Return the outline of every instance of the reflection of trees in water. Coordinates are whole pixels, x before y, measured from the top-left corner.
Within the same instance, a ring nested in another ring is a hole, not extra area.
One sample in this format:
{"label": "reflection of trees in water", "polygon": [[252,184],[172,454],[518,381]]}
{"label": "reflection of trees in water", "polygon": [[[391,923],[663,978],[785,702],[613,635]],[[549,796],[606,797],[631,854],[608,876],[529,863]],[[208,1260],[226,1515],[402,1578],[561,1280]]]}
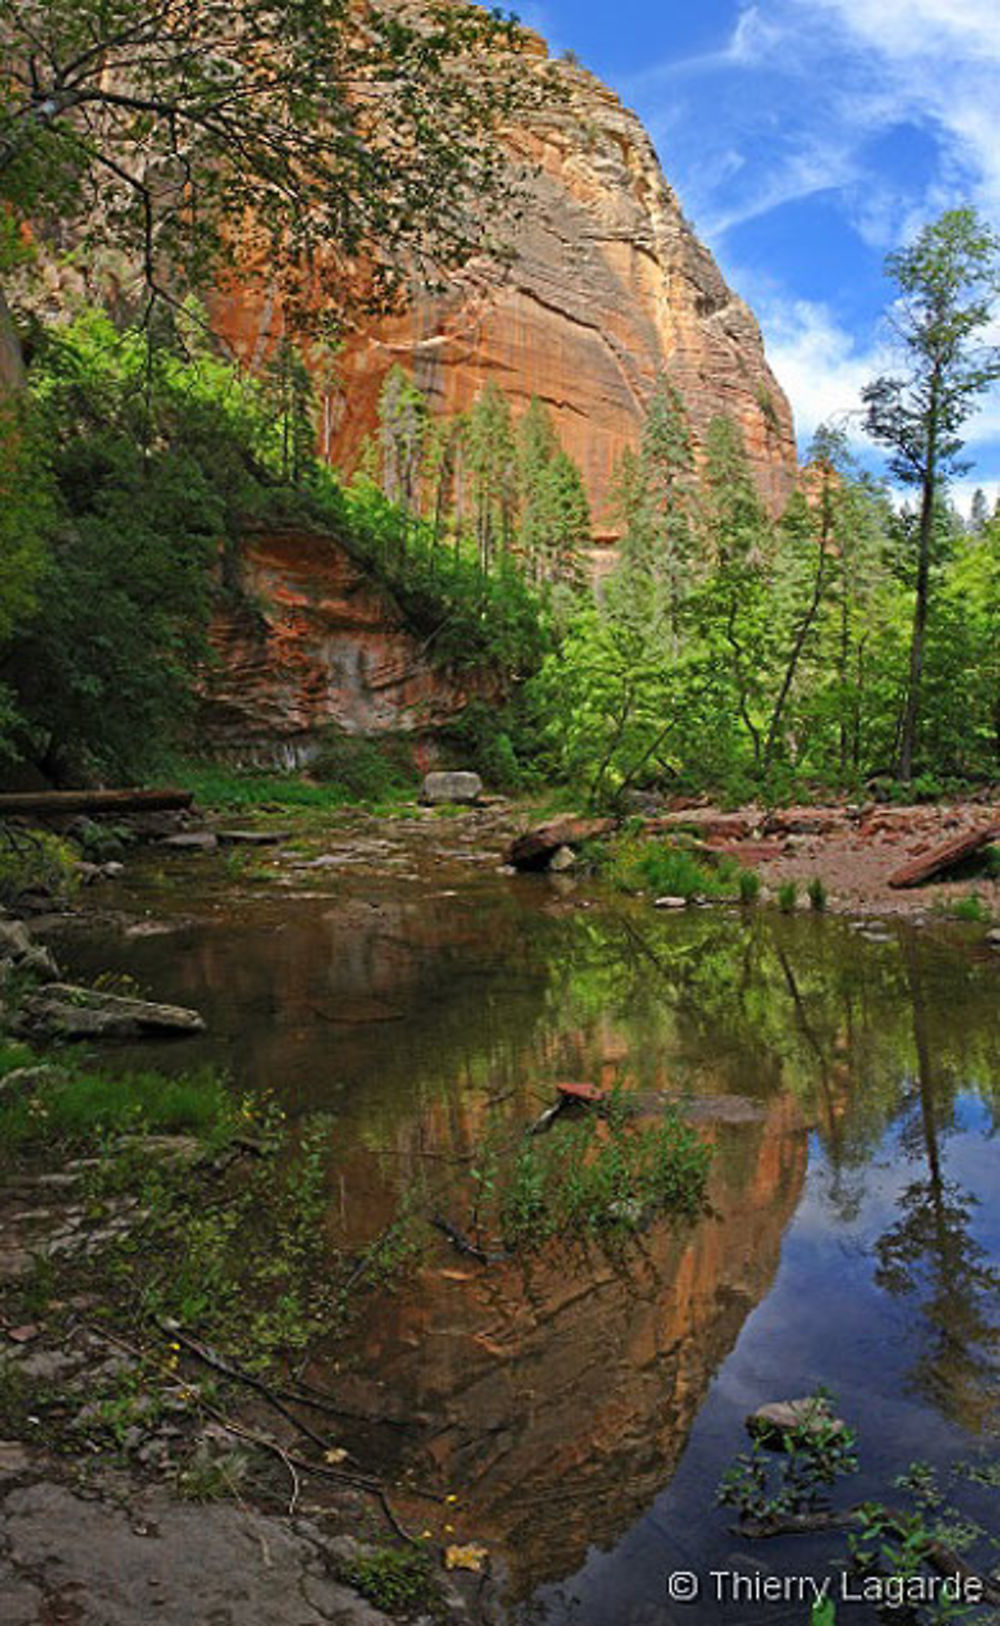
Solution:
{"label": "reflection of trees in water", "polygon": [[955,1078],[935,1065],[921,967],[911,945],[906,955],[916,1061],[900,1144],[908,1157],[925,1165],[926,1174],[908,1184],[899,1201],[899,1218],[876,1245],[878,1284],[892,1294],[919,1297],[927,1341],[912,1371],[914,1385],[950,1417],[967,1427],[980,1428],[997,1418],[997,1358],[1000,1347],[1000,1275],[971,1231],[977,1198],[947,1179],[944,1168],[944,1142],[955,1121]]}
{"label": "reflection of trees in water", "polygon": [[917,1067],[907,953],[921,969],[920,998],[929,1045],[939,1067],[981,1096],[994,1115],[1000,1102],[1000,1033],[992,1019],[996,965],[967,963],[951,949],[905,931],[884,945],[862,942],[840,922],[708,911],[664,918],[625,906],[569,921],[559,949],[561,972],[548,983],[550,1014],[565,1033],[575,1032],[579,1066],[593,1059],[603,1031],[619,1030],[625,1067],[642,1085],[766,1096],[782,1088],[796,1094],[813,1117],[847,1205],[857,1199],[849,1171],[862,1169],[907,1100],[907,1080]]}

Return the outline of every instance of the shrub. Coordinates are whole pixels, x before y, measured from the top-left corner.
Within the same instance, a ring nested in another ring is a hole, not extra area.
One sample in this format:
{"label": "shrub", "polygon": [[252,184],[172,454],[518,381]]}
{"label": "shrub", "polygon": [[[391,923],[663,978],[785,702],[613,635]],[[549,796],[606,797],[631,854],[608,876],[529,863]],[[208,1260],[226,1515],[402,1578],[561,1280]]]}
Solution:
{"label": "shrub", "polygon": [[374,739],[349,735],[338,730],[326,730],[319,755],[309,764],[310,777],[341,792],[347,801],[385,801],[415,790],[415,775],[411,748],[407,741],[398,738]]}
{"label": "shrub", "polygon": [[789,914],[794,913],[797,903],[798,892],[797,883],[793,880],[788,880],[780,885],[777,896],[780,910],[784,913]]}
{"label": "shrub", "polygon": [[74,889],[76,861],[72,848],[64,841],[47,831],[21,830],[0,823],[0,903],[13,906],[24,893],[39,891],[66,898]]}
{"label": "shrub", "polygon": [[979,894],[975,892],[970,892],[965,896],[955,901],[950,911],[956,919],[975,924],[988,924],[991,919],[990,911]]}
{"label": "shrub", "polygon": [[714,864],[704,861],[699,855],[673,843],[628,839],[611,849],[609,858],[605,861],[608,877],[624,891],[644,891],[690,899],[698,896],[716,899],[742,897],[741,869],[731,858],[723,858]]}

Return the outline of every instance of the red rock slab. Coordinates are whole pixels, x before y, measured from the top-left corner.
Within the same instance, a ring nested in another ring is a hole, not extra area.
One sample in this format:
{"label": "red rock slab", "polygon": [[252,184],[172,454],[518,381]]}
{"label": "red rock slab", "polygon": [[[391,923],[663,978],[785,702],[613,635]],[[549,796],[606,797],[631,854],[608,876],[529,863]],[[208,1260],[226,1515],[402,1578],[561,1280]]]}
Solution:
{"label": "red rock slab", "polygon": [[556,1088],[559,1095],[566,1100],[595,1104],[602,1101],[606,1098],[607,1092],[600,1087],[588,1082],[567,1082],[557,1082]]}
{"label": "red rock slab", "polygon": [[610,818],[563,818],[541,825],[514,840],[507,853],[507,862],[520,870],[543,870],[555,852],[562,846],[575,847],[584,842],[609,833],[615,828],[616,821]]}
{"label": "red rock slab", "polygon": [[994,823],[965,833],[940,844],[912,859],[888,877],[888,885],[894,889],[904,889],[917,886],[954,867],[1000,837],[1000,825]]}

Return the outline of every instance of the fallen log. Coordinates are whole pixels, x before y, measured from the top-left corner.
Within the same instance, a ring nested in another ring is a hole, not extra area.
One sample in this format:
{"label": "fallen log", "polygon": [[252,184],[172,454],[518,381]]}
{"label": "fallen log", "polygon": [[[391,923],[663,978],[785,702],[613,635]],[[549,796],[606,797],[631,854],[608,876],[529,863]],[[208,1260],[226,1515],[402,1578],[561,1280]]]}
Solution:
{"label": "fallen log", "polygon": [[185,810],[193,804],[193,792],[169,787],[165,789],[139,790],[135,789],[54,791],[0,794],[0,819],[10,817],[34,817],[45,818],[84,814],[98,815]]}
{"label": "fallen log", "polygon": [[617,821],[611,818],[575,818],[567,817],[544,824],[515,839],[508,850],[506,861],[520,871],[537,871],[545,869],[556,852],[563,847],[576,848],[585,842],[610,833],[616,826]]}
{"label": "fallen log", "polygon": [[888,884],[891,888],[900,889],[915,887],[949,870],[977,853],[1000,837],[1000,825],[994,823],[965,833],[935,847],[902,866],[889,877]]}

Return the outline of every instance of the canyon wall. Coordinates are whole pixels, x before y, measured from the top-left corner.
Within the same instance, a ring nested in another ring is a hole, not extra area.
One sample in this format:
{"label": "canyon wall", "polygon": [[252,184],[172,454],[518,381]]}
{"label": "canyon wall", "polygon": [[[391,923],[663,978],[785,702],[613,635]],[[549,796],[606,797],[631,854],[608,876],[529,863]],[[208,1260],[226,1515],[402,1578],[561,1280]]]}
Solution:
{"label": "canyon wall", "polygon": [[[449,415],[468,408],[487,381],[495,380],[521,412],[535,394],[551,409],[564,445],[583,471],[600,543],[617,535],[609,493],[616,462],[638,439],[644,408],[658,373],[665,371],[686,399],[697,441],[715,414],[729,413],[743,429],[758,484],[772,512],[780,509],[796,481],[796,454],[790,406],[767,363],[757,320],[731,289],[685,219],[640,120],[592,75],[565,63],[559,66],[567,97],[507,135],[512,163],[524,173],[521,220],[511,228],[515,257],[507,268],[481,259],[452,277],[444,292],[417,291],[402,314],[363,322],[345,336],[337,385],[324,399],[324,448],[333,463],[351,469],[377,420],[379,394],[387,372],[396,362],[410,371],[437,411]],[[214,318],[239,353],[258,360],[280,334],[280,313],[272,303],[242,293],[217,300]]]}

